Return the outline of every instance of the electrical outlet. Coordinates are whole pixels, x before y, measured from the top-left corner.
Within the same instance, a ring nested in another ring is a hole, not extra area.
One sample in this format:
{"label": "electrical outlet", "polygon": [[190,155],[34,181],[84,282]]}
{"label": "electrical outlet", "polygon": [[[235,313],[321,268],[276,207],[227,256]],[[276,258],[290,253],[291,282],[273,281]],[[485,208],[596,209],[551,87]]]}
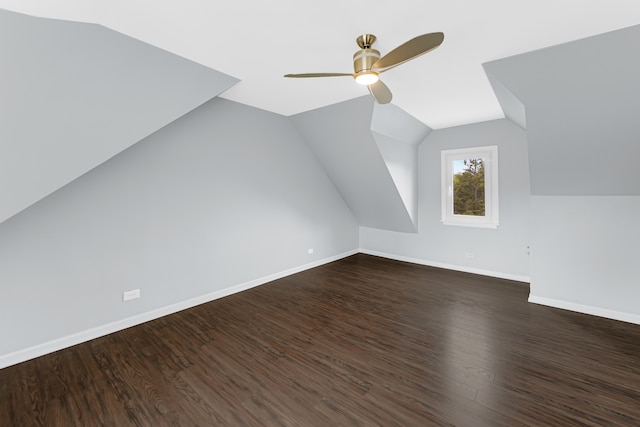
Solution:
{"label": "electrical outlet", "polygon": [[468,258],[473,258],[475,257],[474,253],[465,253],[465,257]]}
{"label": "electrical outlet", "polygon": [[313,248],[309,248],[308,250],[308,254],[312,254],[314,253],[314,249]]}
{"label": "electrical outlet", "polygon": [[134,289],[136,290],[125,291],[123,292],[122,299],[124,301],[126,301],[139,298],[140,296],[140,289]]}

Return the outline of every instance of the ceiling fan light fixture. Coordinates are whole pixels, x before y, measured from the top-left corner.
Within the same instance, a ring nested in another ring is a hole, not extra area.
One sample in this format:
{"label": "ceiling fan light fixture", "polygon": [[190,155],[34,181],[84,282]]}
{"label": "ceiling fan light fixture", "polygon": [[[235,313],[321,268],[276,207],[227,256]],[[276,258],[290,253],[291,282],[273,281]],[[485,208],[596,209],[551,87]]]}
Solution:
{"label": "ceiling fan light fixture", "polygon": [[366,72],[362,72],[355,75],[355,81],[359,84],[366,86],[376,83],[379,79],[378,73],[371,71],[364,71]]}
{"label": "ceiling fan light fixture", "polygon": [[354,73],[319,73],[287,74],[283,77],[296,78],[326,77],[341,76],[352,76],[358,84],[366,86],[377,103],[382,104],[389,104],[392,99],[392,94],[388,87],[379,79],[379,74],[404,63],[436,48],[443,42],[445,35],[441,32],[422,34],[409,40],[381,57],[380,52],[372,47],[377,38],[371,34],[363,34],[357,38],[356,42],[360,48],[353,56],[353,67]]}

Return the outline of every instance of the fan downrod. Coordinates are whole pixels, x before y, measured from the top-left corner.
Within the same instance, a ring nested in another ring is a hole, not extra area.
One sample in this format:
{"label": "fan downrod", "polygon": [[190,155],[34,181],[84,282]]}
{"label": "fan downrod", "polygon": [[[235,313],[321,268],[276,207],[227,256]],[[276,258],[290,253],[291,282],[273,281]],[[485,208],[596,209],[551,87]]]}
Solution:
{"label": "fan downrod", "polygon": [[369,34],[365,34],[360,36],[356,39],[356,41],[358,45],[361,49],[370,49],[377,39],[375,35]]}

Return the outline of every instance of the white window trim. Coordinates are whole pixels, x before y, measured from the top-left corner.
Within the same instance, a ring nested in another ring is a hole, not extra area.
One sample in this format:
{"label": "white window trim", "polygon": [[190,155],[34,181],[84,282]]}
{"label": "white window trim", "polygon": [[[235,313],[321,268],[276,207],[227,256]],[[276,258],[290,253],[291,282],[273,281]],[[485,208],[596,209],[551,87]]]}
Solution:
{"label": "white window trim", "polygon": [[[498,179],[498,146],[484,146],[441,151],[441,222],[446,225],[488,228],[497,228],[499,224]],[[459,215],[453,213],[453,160],[460,160],[469,159],[472,158],[482,158],[485,165],[485,216]]]}

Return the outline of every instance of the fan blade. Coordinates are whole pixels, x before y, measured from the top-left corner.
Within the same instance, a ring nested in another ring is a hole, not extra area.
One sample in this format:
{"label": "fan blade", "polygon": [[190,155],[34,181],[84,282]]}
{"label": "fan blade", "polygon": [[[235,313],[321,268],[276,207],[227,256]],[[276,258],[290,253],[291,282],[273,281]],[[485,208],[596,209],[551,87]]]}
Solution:
{"label": "fan blade", "polygon": [[406,42],[379,59],[373,64],[372,69],[380,73],[388,70],[410,60],[415,58],[432,50],[439,46],[444,41],[444,35],[441,31],[422,35],[414,38]]}
{"label": "fan blade", "polygon": [[379,104],[386,104],[391,102],[392,98],[392,94],[389,88],[380,80],[376,81],[378,82],[372,84],[368,86],[368,88],[371,94]]}
{"label": "fan blade", "polygon": [[293,78],[302,78],[323,77],[347,76],[349,76],[353,77],[353,74],[343,73],[305,73],[301,74],[288,74],[284,75],[284,77]]}

